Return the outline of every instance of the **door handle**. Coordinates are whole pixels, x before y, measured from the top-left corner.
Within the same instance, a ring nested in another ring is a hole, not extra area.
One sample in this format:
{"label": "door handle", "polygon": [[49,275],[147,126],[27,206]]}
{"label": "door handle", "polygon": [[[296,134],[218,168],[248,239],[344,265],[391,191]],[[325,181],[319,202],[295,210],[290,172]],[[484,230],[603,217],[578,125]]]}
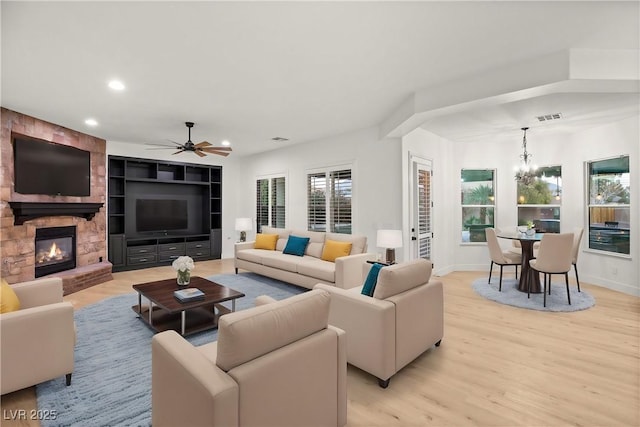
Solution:
{"label": "door handle", "polygon": [[413,241],[417,240],[417,237],[413,236],[411,238],[412,242]]}

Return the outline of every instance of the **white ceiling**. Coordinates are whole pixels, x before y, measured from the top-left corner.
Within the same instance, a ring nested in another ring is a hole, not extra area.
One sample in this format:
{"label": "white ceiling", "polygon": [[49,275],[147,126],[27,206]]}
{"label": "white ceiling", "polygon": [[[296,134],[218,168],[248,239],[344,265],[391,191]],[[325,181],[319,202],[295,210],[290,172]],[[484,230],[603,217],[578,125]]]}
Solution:
{"label": "white ceiling", "polygon": [[[188,133],[183,122],[193,120],[192,141],[206,140],[217,145],[225,138],[231,141],[235,155],[245,155],[296,143],[308,142],[384,123],[413,93],[472,78],[478,74],[569,49],[640,49],[639,1],[565,2],[266,2],[22,2],[2,1],[2,106],[32,116],[113,141],[132,143],[161,143],[168,139],[184,142]],[[552,94],[470,109],[432,118],[421,126],[454,141],[467,141],[509,131],[517,131],[540,114],[562,112],[565,118],[557,122],[558,130],[567,130],[638,114],[638,91],[630,93],[592,93]],[[127,90],[116,94],[106,87],[111,78],[122,79]],[[90,116],[100,123],[93,129],[83,123]],[[292,142],[276,144],[270,139],[277,136],[289,138]]]}

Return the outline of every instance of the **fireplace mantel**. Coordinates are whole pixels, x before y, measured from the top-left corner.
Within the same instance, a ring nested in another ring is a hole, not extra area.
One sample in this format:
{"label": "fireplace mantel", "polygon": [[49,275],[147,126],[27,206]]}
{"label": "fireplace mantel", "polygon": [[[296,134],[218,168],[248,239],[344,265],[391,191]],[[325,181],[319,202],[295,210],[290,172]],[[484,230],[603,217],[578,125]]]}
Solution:
{"label": "fireplace mantel", "polygon": [[40,217],[55,216],[73,216],[82,217],[90,221],[105,203],[88,203],[44,202],[8,202],[14,213],[14,225],[22,225],[26,221],[35,219]]}

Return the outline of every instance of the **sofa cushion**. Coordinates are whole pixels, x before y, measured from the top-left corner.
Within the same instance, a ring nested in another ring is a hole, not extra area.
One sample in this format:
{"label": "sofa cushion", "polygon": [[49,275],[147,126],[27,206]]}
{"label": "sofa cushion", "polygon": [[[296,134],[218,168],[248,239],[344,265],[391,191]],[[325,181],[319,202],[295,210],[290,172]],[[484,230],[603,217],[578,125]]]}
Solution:
{"label": "sofa cushion", "polygon": [[366,249],[366,244],[367,238],[364,236],[357,236],[348,234],[338,233],[330,233],[326,233],[326,240],[341,241],[351,242],[352,244],[350,255],[360,254],[365,253]]}
{"label": "sofa cushion", "polygon": [[306,248],[309,243],[309,237],[300,237],[292,234],[289,237],[286,245],[283,251],[284,255],[285,254],[300,256],[304,256]]}
{"label": "sofa cushion", "polygon": [[0,288],[0,314],[5,313],[16,311],[20,310],[20,303],[18,298],[15,292],[5,279],[2,278]]}
{"label": "sofa cushion", "polygon": [[380,271],[383,266],[383,264],[378,263],[374,263],[371,267],[368,274],[361,291],[362,295],[373,296],[376,286],[378,277]]}
{"label": "sofa cushion", "polygon": [[297,272],[297,265],[301,257],[295,255],[285,254],[278,251],[268,252],[262,255],[261,262],[263,265],[278,269],[295,273]]}
{"label": "sofa cushion", "polygon": [[262,264],[262,258],[265,254],[270,253],[277,253],[274,251],[270,251],[263,249],[245,249],[239,250],[236,254],[236,258],[239,259],[259,264]]}
{"label": "sofa cushion", "polygon": [[322,260],[311,256],[305,256],[297,262],[297,272],[302,275],[315,278],[324,281],[324,282],[335,283],[335,264],[331,262]]}
{"label": "sofa cushion", "polygon": [[316,258],[321,258],[322,253],[325,241],[325,232],[318,232],[303,230],[293,230],[292,234],[302,237],[307,237],[310,239],[307,247],[305,251],[305,255],[312,256]]}
{"label": "sofa cushion", "polygon": [[286,245],[288,238],[291,233],[290,230],[285,229],[266,226],[261,226],[261,232],[267,234],[277,234],[278,238],[276,246],[276,250],[282,251]]}
{"label": "sofa cushion", "polygon": [[321,259],[326,261],[335,262],[336,258],[349,255],[351,251],[352,243],[350,242],[342,242],[330,240],[326,240],[324,246],[322,253]]}
{"label": "sofa cushion", "polygon": [[254,249],[275,250],[278,238],[278,234],[269,234],[257,233],[255,240]]}
{"label": "sofa cushion", "polygon": [[311,291],[269,304],[231,313],[221,316],[219,322],[216,365],[227,372],[235,367],[327,328],[330,302],[330,296],[328,292],[323,290],[311,290]]}
{"label": "sofa cushion", "polygon": [[373,297],[379,299],[384,299],[429,282],[432,268],[432,263],[424,259],[418,259],[403,263],[391,265],[380,270]]}

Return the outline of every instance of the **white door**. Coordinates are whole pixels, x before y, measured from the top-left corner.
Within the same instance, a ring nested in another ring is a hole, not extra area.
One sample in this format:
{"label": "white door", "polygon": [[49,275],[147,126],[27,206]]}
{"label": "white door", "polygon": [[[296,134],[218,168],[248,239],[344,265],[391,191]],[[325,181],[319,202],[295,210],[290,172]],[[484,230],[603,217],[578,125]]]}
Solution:
{"label": "white door", "polygon": [[433,208],[432,195],[432,166],[431,161],[412,156],[411,159],[412,183],[410,207],[411,217],[410,223],[411,227],[411,259],[423,258],[427,259],[431,259],[433,234],[432,227],[433,222],[432,217]]}

